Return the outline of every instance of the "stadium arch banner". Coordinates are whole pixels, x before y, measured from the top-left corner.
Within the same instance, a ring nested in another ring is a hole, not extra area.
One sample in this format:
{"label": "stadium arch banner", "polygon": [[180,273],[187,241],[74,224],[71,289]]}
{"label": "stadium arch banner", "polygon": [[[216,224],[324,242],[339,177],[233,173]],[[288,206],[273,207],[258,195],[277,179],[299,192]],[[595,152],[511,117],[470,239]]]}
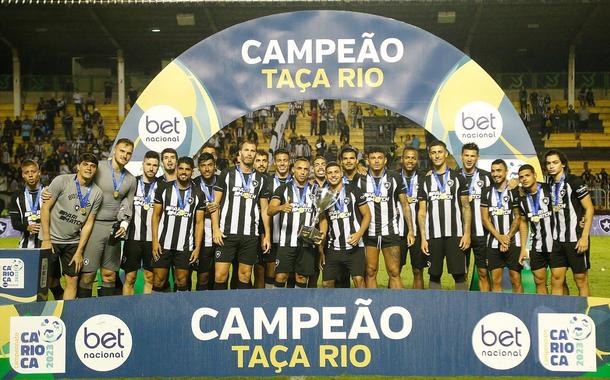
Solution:
{"label": "stadium arch banner", "polygon": [[388,109],[407,117],[446,143],[451,153],[459,160],[461,146],[467,142],[475,142],[480,146],[482,163],[501,157],[512,167],[528,162],[540,170],[535,150],[525,127],[509,99],[491,77],[476,62],[447,42],[417,27],[395,20],[374,15],[341,11],[302,11],[262,17],[230,27],[198,43],[176,58],[159,73],[142,93],[124,121],[118,135],[136,141],[134,157],[142,157],[146,150],[160,151],[168,147],[175,148],[180,155],[192,155],[213,135],[225,125],[247,113],[267,106],[296,100],[319,99],[337,99],[364,102]]}

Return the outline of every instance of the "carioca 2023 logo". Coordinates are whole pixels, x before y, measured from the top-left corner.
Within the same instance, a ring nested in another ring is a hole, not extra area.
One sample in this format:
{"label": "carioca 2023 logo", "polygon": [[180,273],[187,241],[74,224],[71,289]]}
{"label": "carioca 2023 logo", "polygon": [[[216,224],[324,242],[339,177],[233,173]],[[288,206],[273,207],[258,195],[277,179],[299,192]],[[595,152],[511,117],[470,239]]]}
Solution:
{"label": "carioca 2023 logo", "polygon": [[66,360],[65,350],[66,342],[66,328],[63,321],[59,318],[54,316],[26,316],[22,317],[10,317],[10,350],[9,359],[11,367],[17,372],[23,374],[64,373]]}
{"label": "carioca 2023 logo", "polygon": [[186,122],[182,114],[177,110],[172,107],[165,105],[157,105],[147,110],[141,117],[138,124],[138,130],[140,138],[146,147],[155,151],[161,151],[166,148],[172,148],[177,149],[185,139],[187,135],[187,127]]}
{"label": "carioca 2023 logo", "polygon": [[131,352],[132,346],[132,335],[127,325],[120,319],[112,315],[105,314],[102,314],[91,317],[82,324],[77,332],[75,340],[75,347],[78,357],[84,365],[93,370],[102,372],[114,370],[122,365],[128,358]]}

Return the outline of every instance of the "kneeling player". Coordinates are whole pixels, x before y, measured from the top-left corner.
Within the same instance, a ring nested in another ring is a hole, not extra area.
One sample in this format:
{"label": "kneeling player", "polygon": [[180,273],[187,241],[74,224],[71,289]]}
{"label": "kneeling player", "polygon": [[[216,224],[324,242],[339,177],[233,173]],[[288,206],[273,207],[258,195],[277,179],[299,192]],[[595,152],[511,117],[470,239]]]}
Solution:
{"label": "kneeling player", "polygon": [[323,287],[330,288],[335,287],[335,280],[343,268],[347,268],[355,287],[360,288],[365,287],[365,258],[362,237],[368,228],[371,220],[371,215],[366,198],[360,189],[352,185],[343,183],[343,173],[340,166],[335,162],[329,162],[326,167],[327,179],[330,187],[337,195],[338,199],[334,206],[321,214],[320,221],[320,230],[327,241],[328,248],[326,252],[323,248],[324,241],[319,245],[320,259],[320,266],[323,271]]}
{"label": "kneeling player", "polygon": [[188,291],[188,277],[190,265],[198,260],[203,236],[205,198],[200,188],[192,184],[191,176],[195,165],[191,157],[182,157],[178,159],[177,172],[177,179],[167,183],[156,191],[152,223],[153,287],[153,292],[164,292],[170,267],[174,268],[176,291]]}
{"label": "kneeling player", "polygon": [[489,231],[487,246],[487,267],[492,273],[492,291],[497,292],[502,292],[503,267],[509,267],[510,278],[513,293],[522,293],[521,271],[522,267],[519,261],[521,242],[526,240],[526,235],[524,229],[520,227],[519,198],[517,190],[509,190],[506,178],[507,172],[507,165],[502,159],[496,159],[491,166],[491,175],[494,182],[493,186],[483,189],[480,210],[484,227]]}

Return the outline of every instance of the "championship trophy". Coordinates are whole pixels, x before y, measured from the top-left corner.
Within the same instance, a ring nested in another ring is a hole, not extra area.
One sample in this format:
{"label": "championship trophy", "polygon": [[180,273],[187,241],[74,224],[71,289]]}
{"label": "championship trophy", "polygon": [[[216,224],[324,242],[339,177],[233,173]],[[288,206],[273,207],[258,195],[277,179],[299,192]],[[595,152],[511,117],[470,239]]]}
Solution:
{"label": "championship trophy", "polygon": [[328,188],[326,187],[319,187],[314,196],[314,206],[315,208],[311,226],[303,226],[299,232],[299,237],[305,242],[311,244],[320,244],[322,240],[321,232],[316,227],[319,220],[319,214],[331,207],[337,202],[337,194]]}

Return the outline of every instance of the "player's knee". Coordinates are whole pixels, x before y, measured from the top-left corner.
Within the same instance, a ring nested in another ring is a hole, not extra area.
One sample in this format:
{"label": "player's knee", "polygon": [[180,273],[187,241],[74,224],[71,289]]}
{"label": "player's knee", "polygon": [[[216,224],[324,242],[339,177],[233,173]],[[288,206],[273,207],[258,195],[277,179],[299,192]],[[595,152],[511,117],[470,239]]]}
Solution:
{"label": "player's knee", "polygon": [[371,265],[367,265],[366,269],[366,273],[367,277],[376,277],[378,271],[377,267]]}
{"label": "player's knee", "polygon": [[284,283],[287,281],[288,275],[287,273],[275,273],[275,281],[282,282],[280,283]]}
{"label": "player's knee", "polygon": [[114,282],[116,278],[115,272],[112,272],[102,271],[101,275],[103,283],[104,282]]}

